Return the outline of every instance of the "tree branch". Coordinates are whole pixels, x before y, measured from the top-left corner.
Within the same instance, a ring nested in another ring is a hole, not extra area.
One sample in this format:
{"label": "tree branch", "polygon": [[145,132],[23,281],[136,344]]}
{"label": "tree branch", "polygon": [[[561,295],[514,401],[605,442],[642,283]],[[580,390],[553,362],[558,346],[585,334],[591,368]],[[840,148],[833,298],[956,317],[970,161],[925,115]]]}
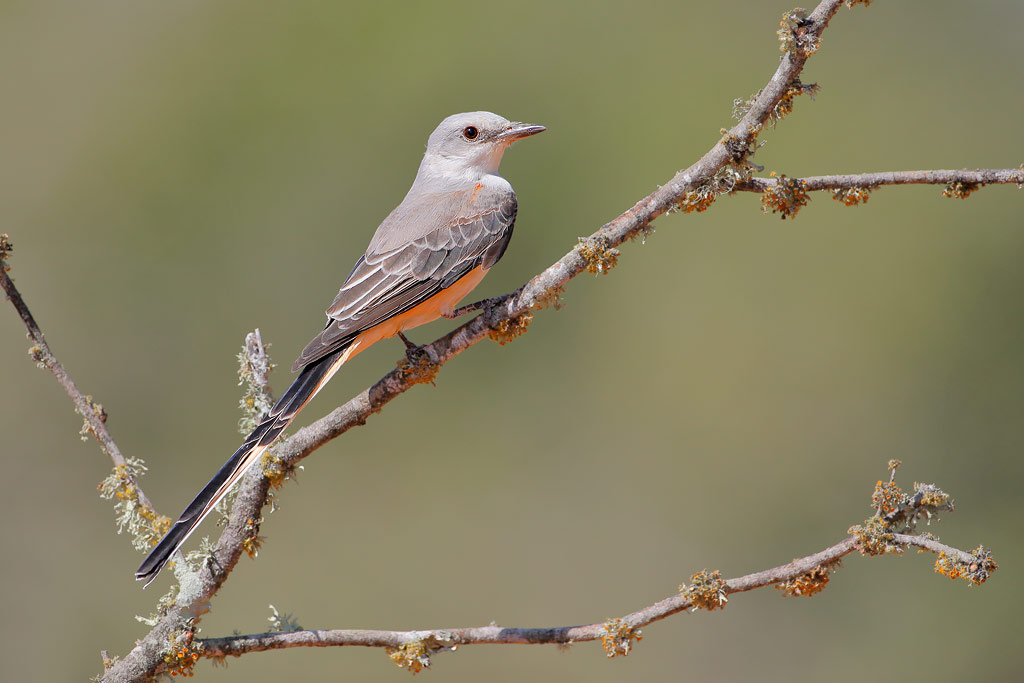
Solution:
{"label": "tree branch", "polygon": [[[815,176],[793,179],[803,183],[806,191],[864,188],[869,189],[884,185],[925,184],[948,184],[961,183],[965,185],[1008,184],[1024,185],[1024,166],[1014,169],[980,169],[899,171]],[[763,178],[754,177],[735,184],[735,191],[761,192],[776,187],[780,181],[779,177]]]}
{"label": "tree branch", "polygon": [[[608,635],[608,622],[583,625],[534,628],[507,628],[494,625],[478,627],[405,631],[367,630],[304,630],[281,633],[267,633],[196,640],[205,657],[239,656],[245,653],[294,647],[354,646],[400,648],[411,643],[429,641],[437,642],[438,650],[473,644],[568,644],[602,639]],[[752,590],[798,577],[817,567],[833,563],[856,549],[857,539],[851,536],[819,552],[778,567],[724,581],[723,591],[726,595]],[[619,620],[626,628],[637,629],[696,606],[695,601],[685,590],[624,616]]]}
{"label": "tree branch", "polygon": [[[400,631],[331,629],[265,633],[196,640],[195,645],[203,657],[216,659],[255,652],[296,647],[341,647],[352,646],[388,648],[399,666],[416,666],[405,659],[415,653],[421,666],[429,666],[430,654],[466,645],[487,644],[566,644],[602,640],[609,655],[626,654],[624,638],[639,639],[642,627],[686,610],[724,608],[726,596],[772,585],[786,584],[822,569],[816,576],[822,587],[827,581],[827,573],[836,567],[839,560],[859,548],[860,537],[852,535],[823,550],[780,566],[728,580],[716,579],[717,573],[702,572],[694,577],[697,589],[683,585],[676,594],[617,619],[584,625],[534,628],[511,628],[494,625],[478,627]],[[903,534],[893,534],[901,546],[922,548],[937,554],[944,553],[966,564],[977,560],[976,556],[926,537]],[[704,577],[710,577],[710,590],[698,584]],[[788,594],[796,594],[790,586],[779,586]],[[394,651],[404,654],[397,658]]]}
{"label": "tree branch", "polygon": [[[649,233],[651,222],[668,211],[707,207],[716,197],[736,189],[775,188],[781,180],[751,178],[749,159],[756,149],[756,139],[767,121],[776,122],[791,108],[792,98],[808,89],[797,80],[808,58],[818,47],[821,34],[844,0],[823,0],[809,16],[798,10],[786,14],[780,32],[784,54],[770,82],[745,105],[745,115],[697,162],[676,174],[666,184],[580,242],[564,256],[486,312],[422,348],[418,359],[401,361],[400,366],[342,406],[293,435],[273,450],[278,466],[288,469],[326,442],[364,422],[387,403],[416,384],[430,380],[444,363],[487,337],[503,343],[523,332],[536,310],[556,302],[564,285],[584,271],[603,274],[615,265],[619,254],[616,248],[626,240]],[[452,631],[404,632],[344,631],[299,632],[291,645],[287,634],[193,641],[196,623],[244,551],[258,541],[259,520],[271,483],[261,468],[253,468],[243,480],[226,526],[208,560],[196,573],[177,565],[180,587],[169,597],[151,631],[125,657],[100,674],[100,680],[134,681],[150,678],[161,672],[179,670],[200,656],[199,644],[205,656],[221,656],[243,651],[316,644],[334,634],[350,634],[351,642],[323,643],[378,645],[396,648],[397,661],[411,667],[430,652],[465,642],[568,642],[601,638],[611,654],[626,653],[640,626],[697,605],[709,609],[722,606],[728,594],[796,578],[832,562],[864,544],[864,538],[854,535],[825,550],[781,567],[727,581],[702,571],[687,591],[606,624],[548,629],[459,629],[460,637],[480,639],[451,642]],[[51,369],[87,419],[90,429],[120,469],[130,469],[131,461],[120,455],[97,413],[90,419],[91,402],[80,394],[50,351],[23,303],[5,274],[3,284],[39,349],[39,361]],[[897,545],[916,545],[932,550],[941,546],[937,541],[893,533],[887,539]],[[959,561],[980,556],[949,549],[949,555]],[[247,645],[247,637],[268,645],[262,648]],[[130,478],[140,502],[148,501]],[[423,645],[420,650],[408,649],[414,641]],[[711,592],[694,592],[699,583]],[[1020,182],[1019,175],[1004,182]],[[420,634],[413,642],[409,633]]]}
{"label": "tree branch", "polygon": [[14,250],[6,233],[0,236],[0,285],[23,321],[33,345],[29,350],[29,354],[36,362],[50,370],[56,379],[75,405],[76,412],[83,416],[85,423],[82,433],[91,433],[102,449],[111,459],[120,475],[131,490],[130,494],[137,504],[143,508],[154,511],[152,504],[138,484],[136,474],[138,466],[123,455],[105,425],[107,415],[101,404],[94,402],[91,396],[83,395],[51,350],[41,330],[20,293],[7,272],[11,269],[8,264],[9,254]]}
{"label": "tree branch", "polygon": [[[905,492],[894,482],[899,460],[891,460],[889,482],[878,481],[872,496],[873,517],[849,529],[849,536],[824,550],[777,567],[729,580],[721,579],[718,571],[694,574],[690,585],[682,584],[676,594],[619,618],[585,625],[538,628],[506,628],[497,626],[407,631],[356,630],[295,630],[195,640],[193,644],[195,657],[220,659],[252,652],[297,647],[363,646],[387,648],[390,657],[401,667],[407,667],[415,672],[429,665],[432,654],[470,644],[566,644],[601,639],[608,656],[627,655],[635,641],[643,637],[640,628],[688,609],[724,609],[729,595],[772,585],[788,596],[811,596],[824,589],[841,558],[855,550],[869,556],[903,552],[911,546],[937,554],[936,571],[952,578],[963,578],[976,585],[985,582],[997,566],[983,546],[970,553],[942,543],[929,534],[909,535],[921,519],[936,520],[939,514],[954,509],[949,495],[932,484],[915,483],[913,493]],[[290,623],[290,619],[277,622],[283,631]]]}

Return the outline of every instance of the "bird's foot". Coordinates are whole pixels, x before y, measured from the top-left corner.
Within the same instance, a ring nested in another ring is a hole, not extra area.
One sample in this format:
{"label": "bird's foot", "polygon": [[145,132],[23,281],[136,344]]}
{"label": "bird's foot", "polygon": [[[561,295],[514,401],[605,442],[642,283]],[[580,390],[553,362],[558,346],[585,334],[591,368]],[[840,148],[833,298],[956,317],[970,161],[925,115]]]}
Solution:
{"label": "bird's foot", "polygon": [[397,334],[406,347],[405,354],[409,361],[415,364],[418,358],[422,353],[422,347],[412,342],[406,337],[402,331],[398,331]]}
{"label": "bird's foot", "polygon": [[502,303],[508,299],[510,295],[500,296],[481,300],[456,309],[447,314],[443,314],[444,318],[454,319],[471,312],[483,309],[485,317],[489,318],[494,307]]}

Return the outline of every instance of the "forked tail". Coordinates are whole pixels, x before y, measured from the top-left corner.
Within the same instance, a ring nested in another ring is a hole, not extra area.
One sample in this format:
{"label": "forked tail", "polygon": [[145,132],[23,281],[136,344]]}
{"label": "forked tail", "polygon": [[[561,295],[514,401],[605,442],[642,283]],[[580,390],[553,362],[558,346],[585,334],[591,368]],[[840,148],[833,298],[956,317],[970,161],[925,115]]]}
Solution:
{"label": "forked tail", "polygon": [[165,536],[152,550],[136,571],[136,580],[145,580],[148,587],[174,553],[180,548],[195,529],[253,464],[259,461],[262,454],[282,431],[291,423],[302,409],[347,359],[346,348],[343,348],[305,367],[268,414],[246,439],[242,445],[227,461],[188,506]]}

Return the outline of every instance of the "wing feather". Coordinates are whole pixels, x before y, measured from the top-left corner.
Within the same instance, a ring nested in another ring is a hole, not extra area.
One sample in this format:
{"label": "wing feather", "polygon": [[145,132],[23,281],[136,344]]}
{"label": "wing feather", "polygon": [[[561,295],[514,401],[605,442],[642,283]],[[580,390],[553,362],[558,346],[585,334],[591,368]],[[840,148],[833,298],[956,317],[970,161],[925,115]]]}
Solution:
{"label": "wing feather", "polygon": [[454,283],[478,266],[491,267],[503,254],[513,230],[517,209],[515,194],[508,190],[473,212],[466,211],[450,222],[407,242],[376,252],[371,249],[359,259],[331,306],[327,309],[328,321],[324,330],[308,344],[293,366],[294,371],[330,354],[363,332],[418,305]]}

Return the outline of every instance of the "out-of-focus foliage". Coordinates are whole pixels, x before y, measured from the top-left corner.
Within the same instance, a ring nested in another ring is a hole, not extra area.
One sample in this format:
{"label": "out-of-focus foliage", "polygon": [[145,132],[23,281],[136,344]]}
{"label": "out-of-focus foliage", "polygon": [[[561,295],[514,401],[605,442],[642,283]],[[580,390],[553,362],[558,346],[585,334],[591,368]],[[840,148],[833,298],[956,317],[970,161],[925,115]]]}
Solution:
{"label": "out-of-focus foliage", "polygon": [[[720,680],[1009,679],[1019,674],[1020,510],[1024,439],[1024,194],[1012,186],[984,188],[962,202],[945,199],[940,187],[882,188],[852,208],[816,192],[793,221],[762,215],[757,194],[720,198],[705,212],[665,216],[644,243],[627,243],[608,277],[579,277],[512,345],[482,344],[310,459],[262,526],[259,559],[243,561],[201,625],[203,636],[265,630],[269,602],[309,627],[408,628],[487,624],[531,626],[601,622],[665,596],[706,566],[733,577],[823,548],[869,514],[870,488],[889,458],[904,460],[901,477],[938,483],[956,497],[958,510],[927,530],[964,549],[984,543],[1006,568],[980,589],[937,577],[930,557],[849,558],[824,593],[804,602],[763,591],[736,597],[724,612],[683,615],[649,626],[630,657],[608,661],[598,643],[571,648],[473,647],[435,658],[443,680]],[[142,484],[161,513],[175,515],[238,444],[235,355],[247,331],[259,326],[280,367],[270,378],[278,394],[288,383],[288,368],[376,226],[407,190],[430,130],[449,113],[483,108],[550,128],[509,151],[502,168],[520,195],[519,221],[511,249],[478,292],[483,297],[511,290],[713,145],[733,106],[765,85],[779,59],[779,3],[617,2],[522,3],[30,2],[0,4],[0,207],[16,250],[12,271],[54,349],[84,391],[102,401],[121,449],[150,468]],[[754,162],[786,175],[946,167],[1013,167],[1023,162],[1019,3],[915,0],[841,10],[801,78],[822,88],[762,136]],[[132,616],[150,614],[165,585],[143,593],[131,576],[141,557],[115,529],[114,513],[95,488],[111,469],[95,445],[77,440],[79,420],[55,383],[29,360],[21,323],[7,309],[0,315],[3,586],[5,598],[3,680],[79,680],[100,670],[100,649],[123,654],[146,627]],[[336,649],[269,653],[196,669],[210,681],[401,677],[382,651]],[[315,401],[302,420],[324,413],[389,370],[404,352],[397,340],[361,354]],[[443,321],[411,336],[424,341],[451,326]]]}

